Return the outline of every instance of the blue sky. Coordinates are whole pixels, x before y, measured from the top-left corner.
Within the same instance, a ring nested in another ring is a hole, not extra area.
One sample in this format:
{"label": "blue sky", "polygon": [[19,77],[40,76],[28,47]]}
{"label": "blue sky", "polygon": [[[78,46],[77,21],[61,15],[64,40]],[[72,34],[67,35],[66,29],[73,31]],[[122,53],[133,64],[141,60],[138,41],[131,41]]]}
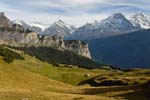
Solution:
{"label": "blue sky", "polygon": [[5,12],[8,17],[13,20],[18,19],[20,19],[31,22],[35,22],[38,21],[45,24],[50,24],[60,19],[61,19],[70,24],[72,24],[77,26],[87,23],[85,22],[90,22],[103,19],[107,17],[113,13],[121,12],[124,14],[131,15],[138,12],[142,12],[148,15],[150,15],[150,0],[0,0],[0,11],[1,11]]}

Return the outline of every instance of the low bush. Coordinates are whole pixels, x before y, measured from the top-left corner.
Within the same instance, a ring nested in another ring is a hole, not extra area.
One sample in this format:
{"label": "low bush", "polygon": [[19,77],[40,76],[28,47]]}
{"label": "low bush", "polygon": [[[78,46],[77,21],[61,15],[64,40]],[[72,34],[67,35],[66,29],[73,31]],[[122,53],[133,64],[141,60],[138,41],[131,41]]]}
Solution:
{"label": "low bush", "polygon": [[5,57],[3,59],[8,63],[12,63],[14,59],[18,59],[23,60],[25,59],[19,54],[9,49],[4,46],[0,46],[0,56],[1,56]]}

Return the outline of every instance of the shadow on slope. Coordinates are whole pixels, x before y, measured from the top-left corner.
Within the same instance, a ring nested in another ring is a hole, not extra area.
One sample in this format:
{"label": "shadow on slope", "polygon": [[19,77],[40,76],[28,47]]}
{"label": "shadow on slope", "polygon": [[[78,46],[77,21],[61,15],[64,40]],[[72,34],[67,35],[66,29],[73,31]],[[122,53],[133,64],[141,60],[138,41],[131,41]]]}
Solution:
{"label": "shadow on slope", "polygon": [[123,34],[124,35],[119,35],[107,38],[103,38],[95,40],[89,41],[89,46],[91,50],[91,54],[93,55],[95,59],[102,62],[103,63],[109,64],[115,66],[117,66],[121,68],[134,68],[132,67],[139,68],[149,68],[150,64],[149,60],[150,58],[150,29],[148,30],[142,30],[131,33]]}

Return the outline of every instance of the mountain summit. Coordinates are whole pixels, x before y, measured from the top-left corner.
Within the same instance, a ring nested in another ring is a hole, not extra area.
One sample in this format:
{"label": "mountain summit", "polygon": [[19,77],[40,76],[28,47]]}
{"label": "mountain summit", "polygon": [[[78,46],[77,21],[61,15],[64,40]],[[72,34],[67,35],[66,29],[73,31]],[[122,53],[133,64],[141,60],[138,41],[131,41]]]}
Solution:
{"label": "mountain summit", "polygon": [[59,21],[55,22],[46,29],[46,30],[42,33],[46,35],[51,35],[52,36],[56,35],[64,37],[69,35],[73,33],[76,29],[74,26],[70,25],[69,25],[65,23],[61,20],[57,20]]}
{"label": "mountain summit", "polygon": [[130,21],[122,14],[121,13],[117,13],[115,14],[114,14],[106,19],[101,21],[100,27],[102,27],[106,29],[106,28],[111,31],[113,30],[114,31],[122,32],[127,30],[131,30],[135,28],[134,27]]}
{"label": "mountain summit", "polygon": [[141,13],[138,13],[132,16],[134,17],[131,18],[131,22],[134,24],[132,25],[145,29],[149,29],[150,27],[150,21],[145,14],[144,14],[140,12]]}
{"label": "mountain summit", "polygon": [[107,18],[103,20],[98,22],[98,21],[93,22],[95,23],[89,23],[81,27],[76,31],[75,31],[73,35],[74,35],[73,38],[75,39],[86,40],[90,40],[98,38],[101,38],[108,37],[120,34],[127,33],[133,31],[138,30],[137,27],[133,26],[133,25],[124,15],[120,13],[115,13],[117,14],[114,14]]}

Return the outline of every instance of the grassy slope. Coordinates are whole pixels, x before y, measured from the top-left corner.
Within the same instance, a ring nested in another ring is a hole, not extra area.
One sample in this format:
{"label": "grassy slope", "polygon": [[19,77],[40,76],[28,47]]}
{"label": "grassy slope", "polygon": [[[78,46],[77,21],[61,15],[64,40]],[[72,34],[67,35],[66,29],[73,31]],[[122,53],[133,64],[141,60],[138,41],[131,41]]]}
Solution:
{"label": "grassy slope", "polygon": [[60,81],[68,83],[75,85],[79,83],[79,82],[83,80],[88,79],[88,77],[85,77],[85,74],[89,73],[91,78],[98,75],[110,77],[115,78],[113,77],[128,78],[132,80],[138,79],[142,79],[138,82],[145,80],[144,81],[148,80],[150,76],[149,72],[150,72],[149,70],[133,70],[125,73],[108,71],[104,70],[90,70],[74,68],[63,68],[55,67],[45,62],[43,62],[33,57],[31,57],[27,55],[23,55],[25,58],[24,62],[20,60],[16,60],[11,64],[9,64],[5,63],[0,57],[0,100],[23,100],[23,98],[28,98],[30,100],[112,100],[116,99],[121,100],[145,100],[143,99],[149,100],[143,93],[142,95],[143,91],[139,91],[141,87],[137,86],[130,86],[126,87],[122,86],[122,87],[117,86],[113,87],[99,87],[95,88],[87,86],[79,87],[68,85],[64,83],[58,82],[59,81]]}
{"label": "grassy slope", "polygon": [[[32,72],[34,72],[47,77],[55,80],[65,82],[63,83],[68,83],[74,85],[76,85],[80,82],[87,79],[94,77],[100,74],[101,73],[105,74],[106,73],[112,73],[112,71],[100,70],[97,69],[89,70],[81,68],[74,67],[74,68],[59,67],[55,66],[55,67],[52,65],[45,62],[43,62],[33,57],[26,55],[24,55],[24,56],[26,60],[25,61],[15,60],[13,64],[17,66],[18,65],[23,67],[28,70]],[[91,77],[84,76],[87,74],[91,75],[89,76]]]}
{"label": "grassy slope", "polygon": [[[99,96],[82,95],[79,93],[84,93],[80,89],[73,86],[69,85],[56,81],[49,79],[38,74],[37,74],[30,72],[22,67],[21,65],[23,65],[23,61],[18,61],[16,61],[12,64],[8,64],[4,62],[4,61],[0,59],[0,100],[22,100],[26,98],[30,99],[31,100],[60,100],[61,97],[61,100],[74,100],[77,98],[82,98],[86,100],[90,100],[92,99],[96,100],[103,99],[108,99],[110,98]],[[25,61],[24,65],[31,62]],[[28,65],[32,67],[29,63]],[[19,63],[19,62],[20,62],[20,66]],[[78,93],[80,94],[77,94]]]}

